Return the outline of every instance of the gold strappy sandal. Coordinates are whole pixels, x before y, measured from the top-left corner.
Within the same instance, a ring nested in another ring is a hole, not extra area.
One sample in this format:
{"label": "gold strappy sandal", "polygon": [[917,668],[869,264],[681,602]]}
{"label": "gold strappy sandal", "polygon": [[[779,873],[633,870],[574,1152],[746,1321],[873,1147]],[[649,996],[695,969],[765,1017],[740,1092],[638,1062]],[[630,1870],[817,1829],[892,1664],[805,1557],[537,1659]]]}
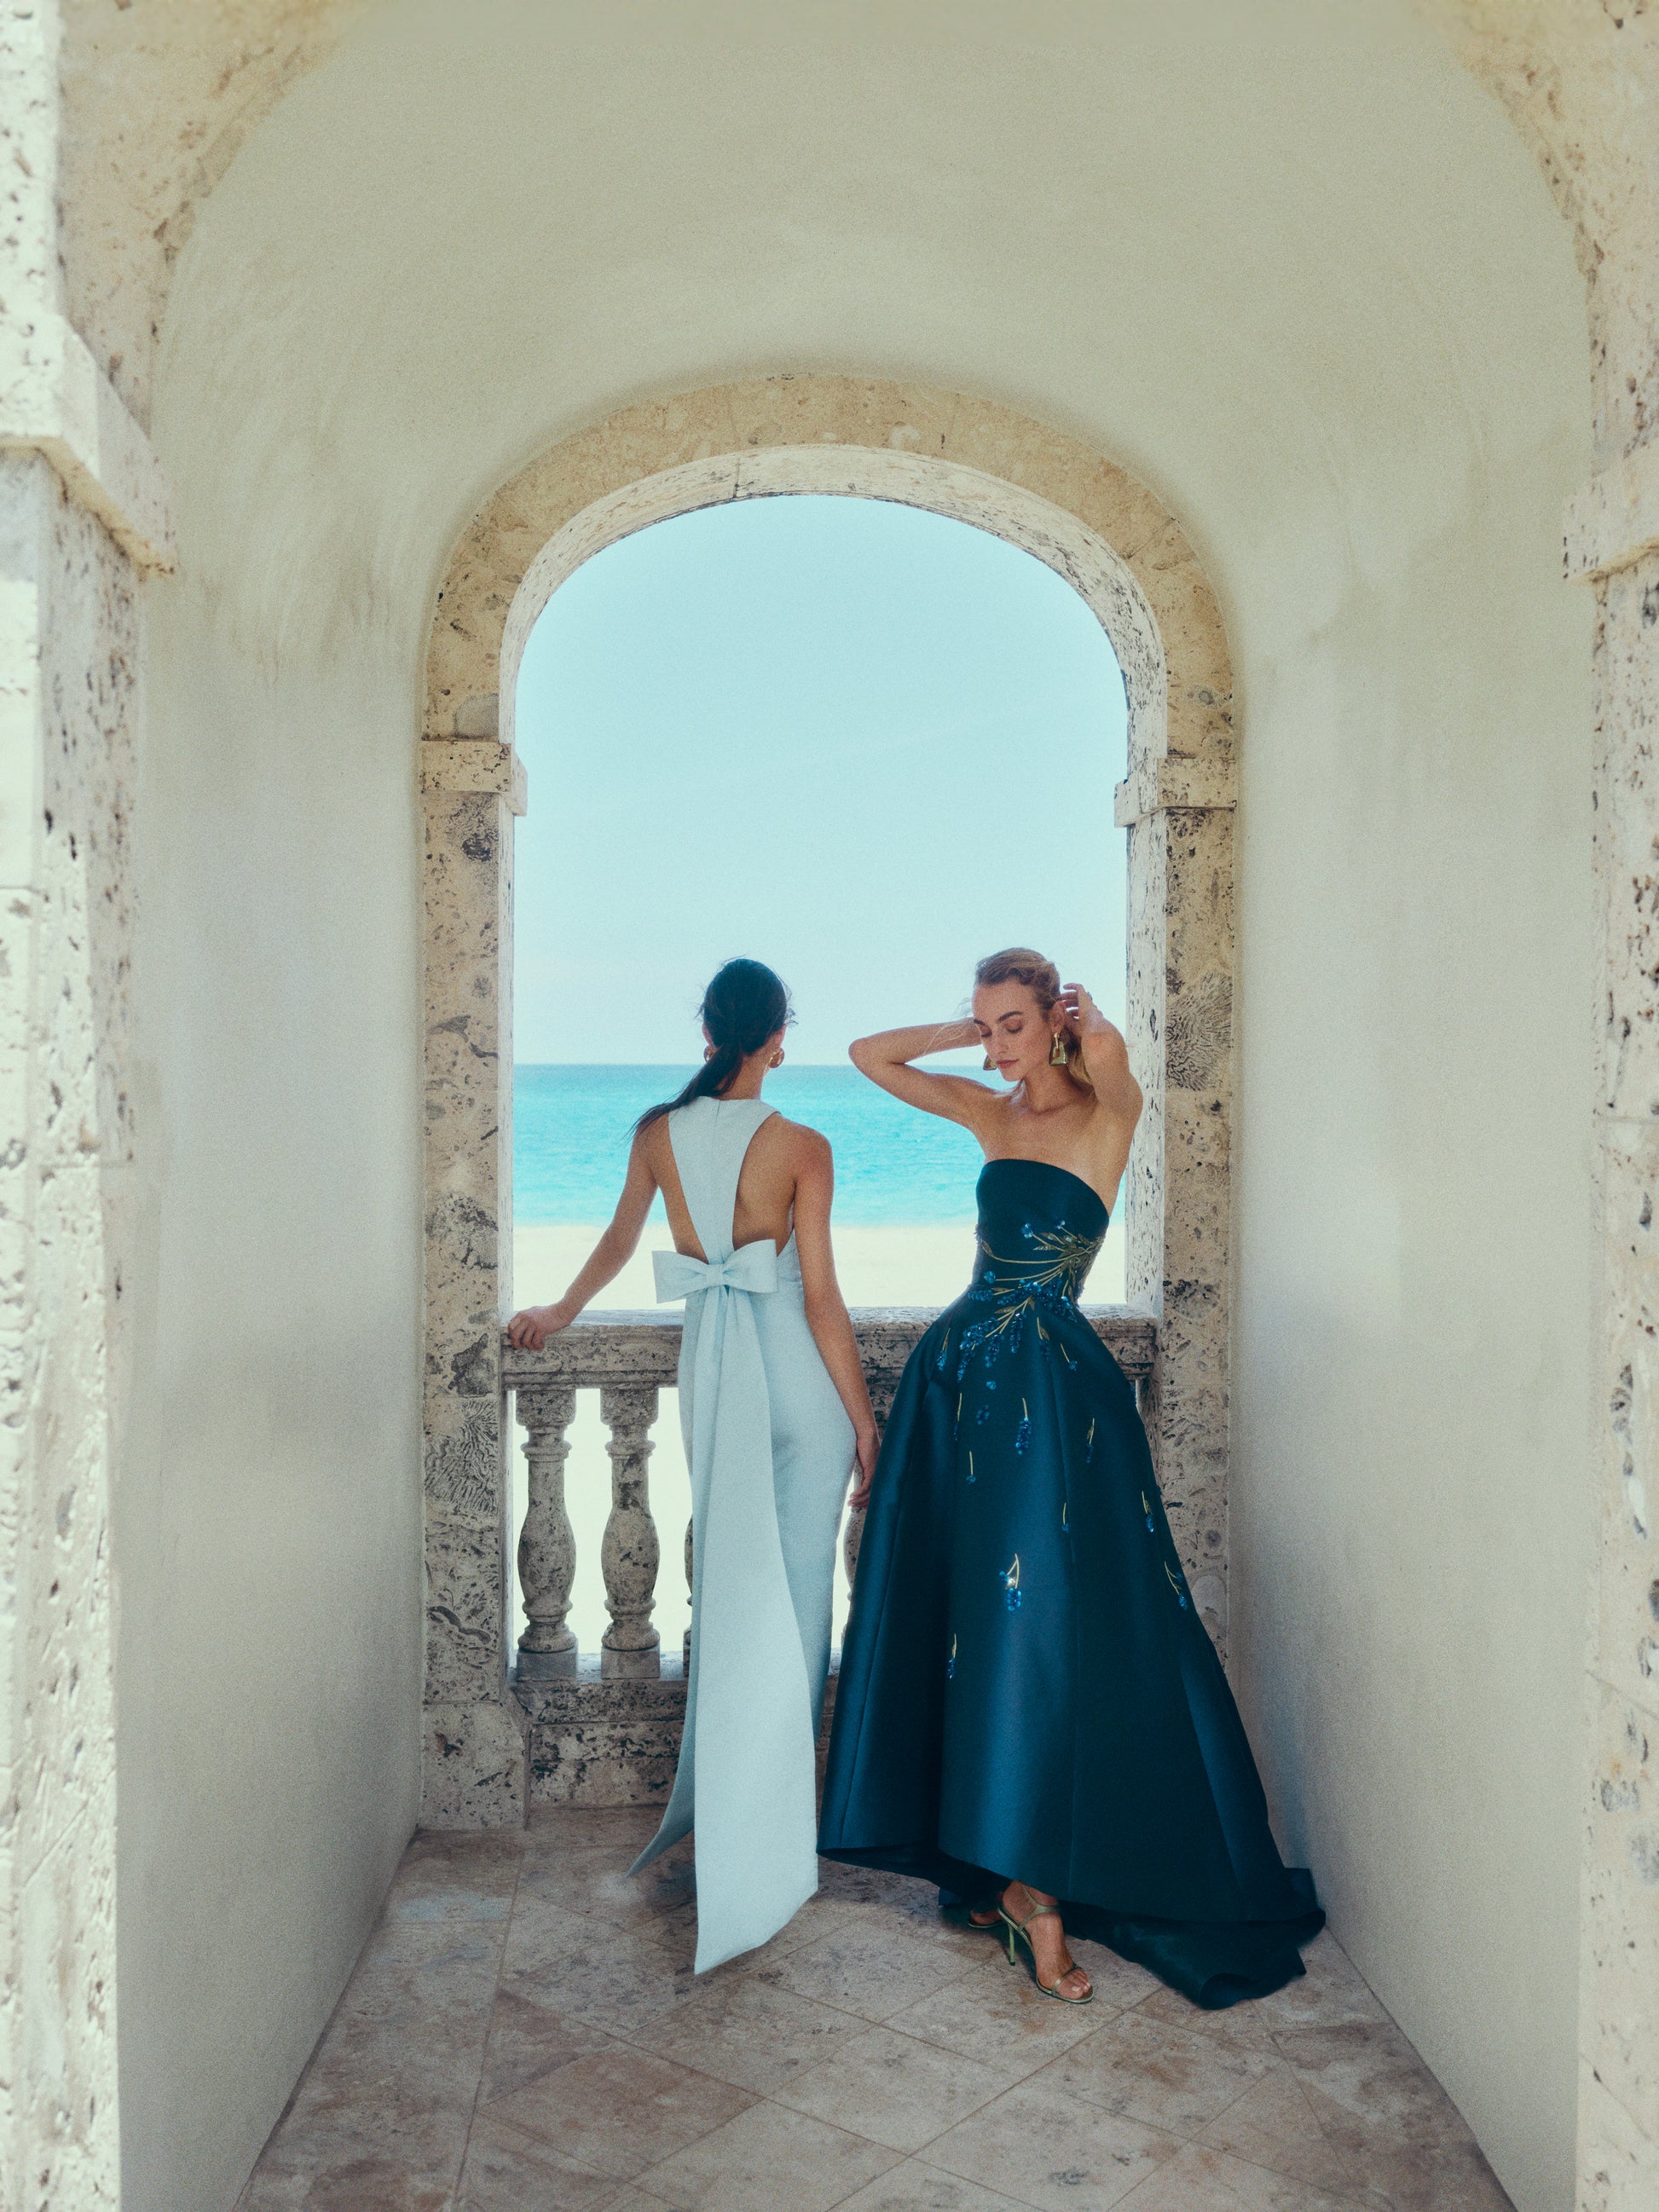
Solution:
{"label": "gold strappy sandal", "polygon": [[[1084,2004],[1092,2001],[1095,1994],[1092,1983],[1083,1995],[1067,1996],[1058,1984],[1066,1977],[1063,1973],[1054,1985],[1042,1983],[1038,1974],[1034,1948],[1028,1932],[1031,1921],[1045,1915],[1061,1917],[1058,1906],[1049,1904],[1036,1904],[1023,1920],[1017,1921],[1000,1904],[999,1917],[1005,1925],[1010,1963],[1017,1963],[1016,1938],[1023,1940],[1030,1954],[1029,1969],[1032,1980],[1042,1995],[1066,2004]],[[1074,1963],[1066,1972],[1082,1972]]]}

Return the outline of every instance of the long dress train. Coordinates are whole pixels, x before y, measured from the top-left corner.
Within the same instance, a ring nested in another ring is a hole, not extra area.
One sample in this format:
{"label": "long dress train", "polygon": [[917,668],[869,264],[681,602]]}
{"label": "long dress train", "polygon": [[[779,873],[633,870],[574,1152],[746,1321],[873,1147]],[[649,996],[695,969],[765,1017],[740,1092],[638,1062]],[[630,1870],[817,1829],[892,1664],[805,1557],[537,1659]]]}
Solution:
{"label": "long dress train", "polygon": [[925,1335],[908,1362],[886,1428],[860,1553],[834,1717],[818,1846],[826,1856],[923,1876],[972,1899],[1017,1877],[1060,1899],[1067,1929],[1102,1941],[1209,2008],[1268,1992],[1304,1972],[1298,1949],[1323,1923],[1307,1872],[1281,1863],[1247,1737],[1173,1546],[1132,1385],[1074,1303],[1107,1227],[1107,1208],[1086,1183],[1047,1163],[990,1161],[979,1177],[979,1248],[973,1282]]}
{"label": "long dress train", "polygon": [[681,1419],[694,1504],[691,1656],[683,1738],[672,1793],[659,1831],[632,1870],[641,1869],[695,1826],[699,1973],[768,1940],[816,1890],[815,1747],[828,1668],[836,1539],[853,1455],[854,1431],[810,1332],[793,1233],[781,1253],[766,1239],[733,1251],[733,1212],[743,1161],[755,1133],[775,1109],[761,1102],[700,1099],[669,1116],[669,1134],[684,1194],[706,1261],[672,1252],[654,1255],[659,1299],[686,1300],[678,1376]]}

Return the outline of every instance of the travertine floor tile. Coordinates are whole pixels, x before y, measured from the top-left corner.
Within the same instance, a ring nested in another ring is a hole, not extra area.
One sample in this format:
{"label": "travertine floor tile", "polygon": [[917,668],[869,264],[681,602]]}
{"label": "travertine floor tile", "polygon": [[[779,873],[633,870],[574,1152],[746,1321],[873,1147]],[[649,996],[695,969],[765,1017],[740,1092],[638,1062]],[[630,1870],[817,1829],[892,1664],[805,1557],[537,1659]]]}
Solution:
{"label": "travertine floor tile", "polygon": [[1006,2070],[1009,2082],[1045,2064],[1056,2054],[1096,2033],[1115,2014],[1101,1997],[1087,2006],[1071,2006],[1044,1997],[1024,1974],[1011,1971],[1006,1961],[990,1954],[975,1969],[934,1991],[890,2019],[889,2026],[981,2063]]}
{"label": "travertine floor tile", "polygon": [[481,2106],[478,2117],[537,2139],[586,2169],[627,2180],[734,2118],[752,2101],[746,2092],[628,2045],[616,2043]]}
{"label": "travertine floor tile", "polygon": [[837,1928],[813,1942],[788,1953],[775,1965],[754,1970],[778,1984],[878,2022],[927,1996],[967,1971],[962,1960],[933,1945],[878,1923]]}
{"label": "travertine floor tile", "polygon": [[[652,1838],[660,1822],[662,1808],[647,1805],[599,1808],[549,1807],[534,1808],[522,1838],[527,1855],[547,1850],[611,1848],[631,1860]],[[665,1861],[678,1855],[689,1857],[692,1848],[689,1838],[664,1856]]]}
{"label": "travertine floor tile", "polygon": [[690,1992],[693,1981],[690,1966],[677,1962],[661,1946],[642,1936],[586,1920],[532,1898],[520,1903],[509,1924],[501,1966],[502,1986],[554,2012],[623,2036],[665,2013]]}
{"label": "travertine floor tile", "polygon": [[908,2160],[845,2201],[838,2212],[1022,2212],[1016,2201],[915,2160]]}
{"label": "travertine floor tile", "polygon": [[1239,2097],[1271,2067],[1265,2055],[1235,2049],[1135,2012],[1124,2013],[1048,2066],[1040,2080],[1109,2110],[1182,2136],[1194,2134]]}
{"label": "travertine floor tile", "polygon": [[937,1891],[907,1876],[877,1869],[854,1865],[829,1857],[819,1859],[820,1895],[827,1899],[861,1903],[882,1902],[900,1899],[909,1891],[927,1887],[927,1895],[936,1899]]}
{"label": "travertine floor tile", "polygon": [[901,2151],[915,2151],[1010,2086],[1008,2074],[884,2028],[874,2027],[848,2043],[823,2063],[796,2076],[774,2094],[779,2101]]}
{"label": "travertine floor tile", "polygon": [[966,1966],[976,1966],[988,1957],[997,1956],[997,1939],[944,1918],[938,1907],[936,1889],[914,1883],[890,1901],[850,1906],[848,1925],[896,1927],[913,1938],[953,1954]]}
{"label": "travertine floor tile", "polygon": [[423,2036],[439,2021],[469,2025],[484,2021],[492,2002],[507,1929],[499,1920],[457,1923],[412,1922],[382,1923],[368,1940],[343,1993],[331,2033],[345,2020],[379,2020]]}
{"label": "travertine floor tile", "polygon": [[692,1996],[637,2032],[635,2040],[677,2061],[759,2094],[774,2094],[784,2084],[867,2031],[864,2020],[749,1976],[702,1978]]}
{"label": "travertine floor tile", "polygon": [[1179,2139],[1079,2100],[1050,2084],[1041,2075],[1004,2094],[927,2148],[926,2162],[1000,2192],[1042,2212],[1107,2212],[1180,2148]]}
{"label": "travertine floor tile", "polygon": [[277,2132],[278,2139],[318,2141],[331,2130],[353,2142],[374,2133],[389,2118],[438,2129],[446,2112],[463,2118],[482,2065],[500,1952],[500,1928],[474,1925],[384,1924],[371,1940]]}
{"label": "travertine floor tile", "polygon": [[1188,2144],[1127,2198],[1121,2212],[1355,2212],[1354,2199],[1334,2195],[1208,2148]]}
{"label": "travertine floor tile", "polygon": [[669,1917],[695,1930],[695,1881],[689,1864],[665,1869],[659,1863],[636,1876],[628,1875],[629,1855],[608,1846],[540,1851],[526,1860],[516,1893],[522,1903],[538,1902],[601,1923],[641,1933],[652,1933],[660,1921]]}
{"label": "travertine floor tile", "polygon": [[457,1921],[505,1918],[509,1910],[522,1857],[522,1831],[418,1833],[406,1850],[387,1897],[385,1917],[389,1921]]}
{"label": "travertine floor tile", "polygon": [[771,2103],[760,2103],[693,2146],[639,2177],[640,2185],[673,2212],[826,2212],[898,2161],[896,2154],[857,2136]]}
{"label": "travertine floor tile", "polygon": [[421,2173],[366,2147],[356,2155],[343,2154],[322,2164],[307,2164],[302,2169],[285,2170],[266,2153],[238,2203],[238,2212],[448,2212],[453,2202],[452,2179]]}
{"label": "travertine floor tile", "polygon": [[1202,2010],[1173,1990],[1153,1982],[1144,2003],[1147,2014],[1213,2038],[1257,2050],[1270,2050],[1274,2034],[1291,2029],[1382,2022],[1389,2019],[1385,2010],[1347,1959],[1328,1929],[1304,1951],[1304,1975],[1268,1996],[1215,2011]]}
{"label": "travertine floor tile", "polygon": [[909,1935],[957,1954],[969,1962],[994,1944],[996,1937],[965,1929],[940,1913],[938,1886],[908,1877],[821,1859],[818,1908],[825,1912],[836,1906],[852,1908],[839,1914],[836,1925],[882,1924],[900,1926]]}
{"label": "travertine floor tile", "polygon": [[[1206,2011],[1169,1987],[1157,1984],[1140,2001],[1137,2008],[1147,2018],[1204,2035],[1235,2049],[1273,2054],[1274,2033],[1285,2022],[1263,2012],[1260,2001],[1249,2002],[1217,2011]],[[1087,1963],[1093,1972],[1092,1959]]]}
{"label": "travertine floor tile", "polygon": [[1376,2212],[1388,2212],[1384,2198],[1373,2195],[1356,2176],[1355,2160],[1327,2140],[1292,2069],[1275,2054],[1263,2076],[1200,2132],[1201,2142],[1337,2195],[1350,2194]]}
{"label": "travertine floor tile", "polygon": [[657,1825],[654,1808],[539,1812],[529,1832],[417,1837],[321,2045],[245,2191],[238,2212],[1097,2212],[1123,2203],[1133,2212],[1512,2212],[1460,2117],[1328,1934],[1308,1951],[1309,1975],[1271,1999],[1205,2014],[1100,1946],[1075,1945],[1099,1992],[1094,2006],[1073,2009],[1045,1999],[983,1939],[941,1921],[931,1887],[825,1862],[822,1889],[769,1945],[696,1978],[695,1875],[689,1842],[631,1881],[625,1867]]}
{"label": "travertine floor tile", "polygon": [[457,2212],[611,2212],[626,2185],[615,2177],[595,2174],[549,2145],[483,2113],[474,2124],[456,2198]]}
{"label": "travertine floor tile", "polygon": [[511,1990],[500,1990],[492,2013],[483,2063],[481,2094],[486,2102],[546,2077],[575,2059],[607,2047],[611,2039],[600,2030],[536,2004]]}
{"label": "travertine floor tile", "polygon": [[455,2103],[433,2106],[418,2096],[392,2103],[374,2103],[343,2111],[331,2107],[290,2112],[270,2140],[239,2203],[239,2212],[447,2212],[465,2145],[468,2112]]}
{"label": "travertine floor tile", "polygon": [[1283,2032],[1275,2038],[1328,2141],[1353,2163],[1355,2186],[1370,2189],[1395,2212],[1508,2212],[1508,2202],[1461,2116],[1422,2063],[1406,2037],[1386,2017],[1382,2022]]}

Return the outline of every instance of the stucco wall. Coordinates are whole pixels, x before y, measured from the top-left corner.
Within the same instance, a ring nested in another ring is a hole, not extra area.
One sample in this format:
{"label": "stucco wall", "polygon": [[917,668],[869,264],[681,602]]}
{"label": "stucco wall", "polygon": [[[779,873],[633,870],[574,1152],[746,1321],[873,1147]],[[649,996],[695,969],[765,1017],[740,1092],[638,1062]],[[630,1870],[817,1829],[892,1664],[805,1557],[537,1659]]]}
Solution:
{"label": "stucco wall", "polygon": [[[117,1503],[119,1912],[125,2212],[216,2212],[233,2199],[340,1990],[416,1818],[419,1753],[421,1590],[418,1434],[417,808],[407,733],[413,696],[409,677],[376,659],[259,659],[225,636],[210,601],[184,582],[156,592],[152,608],[149,726],[138,787],[136,1086],[139,1131],[137,1389]],[[191,426],[162,407],[162,439],[178,451]]]}
{"label": "stucco wall", "polygon": [[1432,469],[1392,472],[1388,503],[1338,507],[1284,456],[1304,593],[1242,592],[1238,627],[1247,726],[1238,812],[1240,981],[1232,1544],[1241,1680],[1293,1848],[1310,1856],[1340,1938],[1459,2101],[1526,2212],[1559,2212],[1571,2203],[1581,1751],[1579,1688],[1589,1551],[1589,1115],[1592,1091],[1589,602],[1559,582],[1559,507],[1585,465],[1583,426],[1490,383],[1439,455],[1460,495],[1443,499]]}

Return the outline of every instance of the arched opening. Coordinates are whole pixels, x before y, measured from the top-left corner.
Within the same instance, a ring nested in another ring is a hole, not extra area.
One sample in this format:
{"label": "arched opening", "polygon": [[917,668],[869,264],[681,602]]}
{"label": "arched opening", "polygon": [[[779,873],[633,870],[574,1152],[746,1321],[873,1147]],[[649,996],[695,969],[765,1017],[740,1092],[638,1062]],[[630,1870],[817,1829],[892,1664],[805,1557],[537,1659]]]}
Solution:
{"label": "arched opening", "polygon": [[[576,1274],[616,1202],[633,1118],[690,1075],[698,1048],[693,1011],[707,974],[737,950],[767,958],[791,983],[799,1017],[768,1096],[836,1146],[837,1265],[851,1306],[938,1308],[958,1294],[969,1271],[979,1152],[966,1132],[903,1109],[847,1065],[846,1044],[863,1030],[962,1012],[975,957],[1006,942],[1036,943],[1085,980],[1111,1019],[1127,1020],[1127,835],[1114,826],[1114,789],[1127,773],[1123,677],[1100,621],[1062,575],[989,532],[896,501],[805,495],[728,503],[665,520],[606,547],[562,583],[541,614],[520,662],[514,725],[532,799],[515,829],[514,947],[514,1279],[519,1303],[555,1297]],[[581,1651],[597,1654],[607,1620],[599,1559],[611,1490],[596,1389],[580,1393],[564,1484],[579,1565],[568,1619]],[[672,1392],[654,1428],[649,1499],[660,1528],[684,1527],[690,1506]],[[590,1311],[647,1310],[654,1300],[649,1251],[667,1241],[659,1200],[638,1254]],[[1122,1303],[1124,1237],[1119,1212],[1086,1291],[1092,1302]],[[653,1616],[665,1651],[679,1648],[687,1604],[682,1577],[661,1573]],[[522,1526],[528,1489],[520,1454],[514,1524]]]}
{"label": "arched opening", "polygon": [[[1213,591],[1177,525],[1148,490],[1087,447],[986,401],[835,377],[798,377],[716,387],[627,410],[554,446],[498,488],[456,542],[434,610],[421,756],[426,819],[426,1516],[428,1600],[424,1818],[433,1826],[520,1817],[523,1803],[649,1797],[667,1785],[682,1685],[651,1613],[678,1567],[678,1536],[653,1519],[648,1469],[661,1390],[672,1386],[678,1333],[653,1321],[580,1322],[542,1353],[504,1356],[499,1322],[511,1304],[514,830],[526,807],[525,767],[514,747],[520,665],[538,618],[558,587],[602,550],[672,517],[792,494],[890,502],[979,527],[1064,578],[1107,636],[1123,681],[1126,771],[1096,847],[1127,830],[1126,1033],[1146,1105],[1121,1199],[1127,1302],[1096,1322],[1137,1382],[1192,1591],[1214,1636],[1225,1638],[1234,743],[1231,665]],[[599,1548],[610,1615],[599,1668],[585,1670],[568,1619],[578,1559],[563,1482],[577,1395],[599,1387],[612,1492]],[[921,1323],[869,1313],[855,1323],[878,1416]],[[509,1413],[526,1433],[532,1480],[522,1528],[515,1528]],[[514,1534],[530,1626],[514,1639]]]}

